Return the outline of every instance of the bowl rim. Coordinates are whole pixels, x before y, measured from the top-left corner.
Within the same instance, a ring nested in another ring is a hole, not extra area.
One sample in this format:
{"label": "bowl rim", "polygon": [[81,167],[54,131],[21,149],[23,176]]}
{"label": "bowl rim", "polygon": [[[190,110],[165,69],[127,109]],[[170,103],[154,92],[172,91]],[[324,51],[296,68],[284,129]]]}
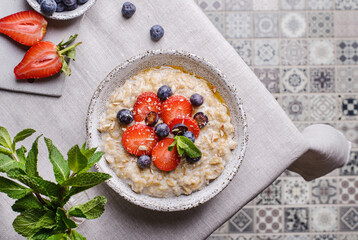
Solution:
{"label": "bowl rim", "polygon": [[37,12],[44,16],[44,17],[56,20],[68,20],[76,18],[82,15],[87,11],[95,4],[96,0],[88,0],[88,2],[82,5],[78,5],[80,6],[76,9],[71,11],[57,12],[56,12],[52,15],[46,15],[42,13],[40,9],[40,4],[36,1],[38,0],[26,0],[31,7]]}
{"label": "bowl rim", "polygon": [[[135,193],[134,191],[132,195],[127,195],[126,193],[119,191],[117,186],[112,179],[107,180],[105,183],[126,200],[134,204],[151,210],[167,212],[176,211],[181,211],[193,208],[207,202],[227,187],[238,171],[241,165],[245,155],[248,142],[248,126],[246,113],[243,108],[243,104],[241,98],[238,97],[237,90],[232,83],[227,80],[225,75],[216,67],[204,58],[183,50],[163,49],[159,49],[155,50],[150,50],[132,57],[118,65],[101,81],[93,94],[89,105],[86,120],[86,131],[87,143],[89,147],[96,147],[92,145],[92,137],[90,132],[92,121],[89,120],[94,111],[98,98],[105,87],[105,85],[111,81],[114,74],[122,69],[124,69],[128,66],[142,59],[158,55],[171,55],[182,56],[188,58],[206,66],[215,74],[219,76],[220,80],[225,82],[226,86],[230,89],[237,105],[240,115],[239,116],[241,125],[240,131],[242,131],[242,142],[239,142],[237,148],[241,148],[238,155],[233,159],[237,162],[231,172],[214,190],[198,199],[193,203],[191,202],[175,206],[165,206],[165,204],[154,205],[146,203],[143,199],[134,197]],[[96,170],[100,172],[104,172],[98,162],[95,165]],[[148,196],[154,199],[171,199],[169,198],[159,198]],[[190,196],[191,194],[187,195],[180,195],[183,196]],[[110,166],[108,167],[114,172]]]}

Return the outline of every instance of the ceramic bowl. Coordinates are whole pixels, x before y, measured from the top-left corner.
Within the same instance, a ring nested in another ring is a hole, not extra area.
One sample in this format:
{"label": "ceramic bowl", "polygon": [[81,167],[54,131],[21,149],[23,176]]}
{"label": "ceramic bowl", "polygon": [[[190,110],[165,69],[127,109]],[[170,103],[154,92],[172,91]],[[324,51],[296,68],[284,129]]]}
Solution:
{"label": "ceramic bowl", "polygon": [[51,16],[43,14],[40,9],[40,4],[36,1],[38,0],[26,0],[33,9],[47,18],[58,20],[67,20],[72,19],[78,17],[82,15],[88,10],[95,4],[96,0],[88,0],[88,2],[82,5],[78,5],[78,8],[74,10],[70,11],[58,12],[56,12],[52,15]]}
{"label": "ceramic bowl", "polygon": [[99,85],[93,96],[89,106],[87,118],[87,141],[90,147],[99,147],[101,150],[101,138],[100,133],[97,129],[101,118],[106,110],[106,104],[113,91],[123,85],[126,79],[147,68],[165,65],[172,65],[181,67],[204,78],[214,85],[221,94],[229,108],[233,123],[235,127],[235,139],[239,144],[233,151],[221,175],[204,188],[189,195],[182,195],[177,197],[163,198],[152,197],[144,194],[136,194],[125,181],[117,177],[103,157],[96,165],[98,171],[110,174],[112,178],[106,182],[109,186],[130,202],[149,209],[161,211],[177,211],[189,209],[204,203],[212,198],[225,188],[230,182],[238,170],[241,163],[244,157],[248,139],[248,129],[246,117],[241,101],[237,94],[236,90],[221,71],[204,59],[188,52],[173,50],[153,50],[137,56],[126,61],[115,68]]}

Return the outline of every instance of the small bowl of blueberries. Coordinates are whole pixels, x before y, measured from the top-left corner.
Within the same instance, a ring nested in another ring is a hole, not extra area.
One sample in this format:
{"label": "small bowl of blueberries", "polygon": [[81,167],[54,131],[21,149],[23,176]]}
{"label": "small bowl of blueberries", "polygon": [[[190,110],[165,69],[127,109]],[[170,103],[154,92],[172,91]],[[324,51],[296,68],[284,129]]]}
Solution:
{"label": "small bowl of blueberries", "polygon": [[72,19],[78,17],[82,15],[89,9],[93,6],[96,0],[27,0],[30,6],[36,11],[48,18],[59,20],[67,20]]}

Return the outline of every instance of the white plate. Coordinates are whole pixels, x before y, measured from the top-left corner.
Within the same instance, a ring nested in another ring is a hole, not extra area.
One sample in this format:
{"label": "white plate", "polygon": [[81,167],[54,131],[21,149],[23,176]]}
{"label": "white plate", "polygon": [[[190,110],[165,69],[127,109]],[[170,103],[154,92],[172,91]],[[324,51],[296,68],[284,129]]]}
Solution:
{"label": "white plate", "polygon": [[141,71],[151,67],[166,65],[170,65],[179,66],[190,72],[194,73],[204,78],[214,85],[221,94],[229,108],[233,123],[235,127],[235,140],[240,144],[233,150],[232,155],[226,164],[225,168],[220,176],[202,189],[189,195],[182,195],[177,197],[159,198],[133,192],[129,185],[123,180],[117,177],[115,173],[103,157],[96,165],[98,171],[110,174],[112,178],[106,182],[109,186],[130,202],[149,209],[161,211],[178,211],[192,208],[209,200],[225,188],[229,183],[236,173],[244,157],[248,139],[248,128],[246,119],[246,115],[243,109],[242,104],[233,85],[227,81],[224,74],[204,59],[195,55],[186,52],[174,50],[153,50],[137,56],[126,61],[115,68],[100,84],[94,94],[88,109],[87,122],[87,140],[90,147],[101,147],[101,139],[100,132],[97,130],[101,117],[106,110],[106,104],[113,91],[124,84],[125,80]]}

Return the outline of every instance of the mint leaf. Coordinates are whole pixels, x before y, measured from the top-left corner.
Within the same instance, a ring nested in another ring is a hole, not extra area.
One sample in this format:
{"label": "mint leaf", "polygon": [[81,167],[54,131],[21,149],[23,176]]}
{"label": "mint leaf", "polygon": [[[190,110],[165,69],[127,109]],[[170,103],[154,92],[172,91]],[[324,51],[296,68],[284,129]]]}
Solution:
{"label": "mint leaf", "polygon": [[69,215],[71,216],[84,218],[89,219],[94,219],[100,217],[104,211],[105,203],[106,205],[107,199],[103,196],[97,196],[91,200],[87,202],[87,203],[72,207],[69,211]]}
{"label": "mint leaf", "polygon": [[[196,158],[201,156],[201,152],[194,144],[191,140],[183,136],[180,136],[179,135],[177,144],[178,148],[178,152],[181,156],[185,153],[188,157],[192,158]],[[180,148],[180,152],[179,150]]]}
{"label": "mint leaf", "polygon": [[84,187],[92,187],[97,185],[111,178],[112,177],[108,174],[96,172],[87,172],[79,174],[78,175],[74,177],[69,179],[62,183],[62,186]]}
{"label": "mint leaf", "polygon": [[21,163],[25,164],[26,162],[26,158],[25,154],[27,151],[27,149],[23,146],[22,146],[16,150],[16,154]]}
{"label": "mint leaf", "polygon": [[70,235],[69,236],[71,240],[86,240],[86,238],[76,231],[74,230],[72,230]]}
{"label": "mint leaf", "polygon": [[63,233],[61,233],[53,235],[46,239],[47,240],[67,240],[68,238],[67,239],[67,234]]}
{"label": "mint leaf", "polygon": [[27,176],[25,172],[20,169],[12,169],[6,173],[11,178],[15,179],[28,186],[35,191],[39,193],[47,196],[53,199],[59,198],[60,186],[52,182],[35,177],[31,177]]}
{"label": "mint leaf", "polygon": [[[87,172],[93,165],[99,161],[104,154],[104,152],[97,152],[93,154],[88,160],[87,166],[78,173],[80,173]],[[94,149],[96,150],[96,148],[91,148]]]}
{"label": "mint leaf", "polygon": [[86,157],[82,154],[80,149],[78,145],[73,146],[68,152],[68,163],[71,170],[75,173],[77,173],[86,167],[88,162]]}
{"label": "mint leaf", "polygon": [[37,137],[32,146],[31,150],[29,151],[25,165],[25,171],[28,176],[33,177],[39,177],[39,174],[37,170],[37,166],[38,158],[37,160],[38,154],[38,141],[41,136]]}
{"label": "mint leaf", "polygon": [[173,151],[174,148],[177,142],[177,138],[175,136],[174,141],[169,147],[168,145],[168,151]]}
{"label": "mint leaf", "polygon": [[4,148],[1,148],[0,146],[0,153],[8,155],[8,156],[12,156],[12,152]]}
{"label": "mint leaf", "polygon": [[60,184],[61,184],[66,180],[69,178],[70,173],[70,169],[67,162],[65,160],[63,156],[55,146],[53,145],[51,140],[45,137],[45,141],[49,152],[49,158],[51,163],[52,163],[56,181]]}
{"label": "mint leaf", "polygon": [[13,223],[13,226],[16,232],[25,237],[29,237],[33,235],[41,229],[43,228],[50,229],[54,227],[55,226],[54,213],[50,211],[41,210],[37,209],[30,209],[23,212],[18,216],[16,218]]}
{"label": "mint leaf", "polygon": [[71,219],[68,218],[66,214],[65,210],[62,210],[64,209],[58,207],[56,213],[56,226],[55,230],[58,231],[64,231],[70,228],[76,228],[77,226],[75,222]]}
{"label": "mint leaf", "polygon": [[32,190],[21,185],[13,181],[6,178],[0,176],[0,192],[6,193],[10,198],[16,199],[20,199],[32,192]]}
{"label": "mint leaf", "polygon": [[22,212],[29,209],[43,209],[43,206],[33,194],[30,194],[16,201],[12,207],[13,211],[18,212]]}
{"label": "mint leaf", "polygon": [[25,166],[21,163],[14,160],[8,156],[3,154],[0,154],[0,172],[7,172],[12,169],[17,168],[25,170]]}
{"label": "mint leaf", "polygon": [[95,152],[96,152],[97,148],[92,148],[90,149],[86,148],[86,143],[85,141],[81,148],[81,153],[88,159],[92,157]]}
{"label": "mint leaf", "polygon": [[27,138],[31,136],[32,134],[36,132],[35,130],[31,129],[25,129],[23,130],[18,133],[17,134],[14,138],[13,141],[13,148],[15,148],[15,144],[18,142],[22,141]]}
{"label": "mint leaf", "polygon": [[10,136],[8,132],[4,127],[0,127],[0,145],[11,150],[12,150],[12,145]]}
{"label": "mint leaf", "polygon": [[52,232],[54,231],[47,229],[42,229],[39,231],[34,235],[28,238],[28,240],[46,240],[53,234]]}

